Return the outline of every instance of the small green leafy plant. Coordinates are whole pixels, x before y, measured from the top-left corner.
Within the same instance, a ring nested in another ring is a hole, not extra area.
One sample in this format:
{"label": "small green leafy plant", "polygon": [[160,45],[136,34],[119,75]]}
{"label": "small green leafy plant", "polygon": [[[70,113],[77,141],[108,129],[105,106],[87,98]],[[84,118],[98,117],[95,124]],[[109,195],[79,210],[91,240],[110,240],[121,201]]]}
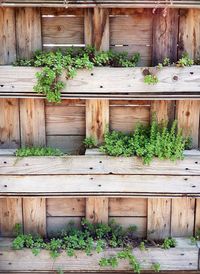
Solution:
{"label": "small green leafy plant", "polygon": [[107,132],[104,137],[104,143],[99,150],[111,156],[122,156],[129,157],[135,155],[142,158],[144,163],[148,164],[152,161],[153,157],[157,157],[162,160],[167,159],[174,161],[178,159],[183,159],[183,154],[184,150],[188,147],[188,138],[183,137],[180,129],[177,129],[177,121],[174,121],[171,126],[164,122],[158,124],[155,118],[154,118],[150,126],[146,126],[139,124],[136,126],[135,131],[128,134],[120,132],[115,131]]}
{"label": "small green leafy plant", "polygon": [[185,67],[192,66],[194,63],[194,61],[190,58],[188,53],[183,53],[182,57],[180,58],[176,64],[177,67]]}
{"label": "small green leafy plant", "polygon": [[200,229],[197,229],[195,236],[190,237],[191,243],[193,245],[197,244],[197,240],[198,242],[200,239]]}
{"label": "small green leafy plant", "polygon": [[153,263],[152,266],[152,270],[157,273],[158,272],[160,272],[160,269],[161,267],[159,263]]}
{"label": "small green leafy plant", "polygon": [[150,74],[149,75],[145,75],[144,78],[144,83],[150,85],[154,85],[158,83],[158,77],[156,75]]}
{"label": "small green leafy plant", "polygon": [[50,52],[36,51],[34,55],[30,60],[22,59],[16,61],[13,65],[18,66],[27,66],[42,67],[42,70],[36,73],[37,82],[35,86],[34,85],[34,90],[38,93],[45,95],[49,102],[57,102],[57,103],[61,101],[61,92],[65,85],[65,84],[60,78],[64,70],[66,73],[66,79],[71,79],[75,77],[78,69],[91,69],[95,66],[130,67],[135,67],[138,62],[141,56],[137,53],[130,57],[129,57],[127,52],[120,53],[112,51],[105,51],[99,52],[94,49],[96,48],[89,46],[81,49],[70,48],[64,52],[58,50],[54,52]]}
{"label": "small green leafy plant", "polygon": [[57,149],[49,147],[24,147],[16,150],[15,155],[18,157],[38,156],[61,156],[64,154],[58,149]]}
{"label": "small green leafy plant", "polygon": [[95,139],[93,138],[95,137],[90,136],[92,137],[86,137],[83,142],[83,143],[85,147],[86,148],[91,149],[97,147],[97,143]]}
{"label": "small green leafy plant", "polygon": [[175,239],[171,238],[165,238],[163,243],[162,246],[163,249],[168,249],[176,247],[176,243],[177,244]]}

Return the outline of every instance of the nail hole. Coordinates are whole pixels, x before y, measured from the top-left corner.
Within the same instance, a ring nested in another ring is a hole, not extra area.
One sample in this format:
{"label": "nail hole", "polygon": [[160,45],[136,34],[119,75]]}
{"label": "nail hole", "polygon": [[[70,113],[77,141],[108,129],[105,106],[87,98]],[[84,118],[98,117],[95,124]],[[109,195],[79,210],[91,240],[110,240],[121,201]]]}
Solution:
{"label": "nail hole", "polygon": [[91,73],[91,77],[92,76],[95,74]]}
{"label": "nail hole", "polygon": [[184,178],[185,181],[189,180],[187,179],[189,178]]}
{"label": "nail hole", "polygon": [[0,85],[0,87],[4,87],[4,85]]}
{"label": "nail hole", "polygon": [[102,161],[99,161],[99,163],[102,163]]}
{"label": "nail hole", "polygon": [[93,180],[93,177],[91,177],[90,180]]}
{"label": "nail hole", "polygon": [[92,167],[88,168],[91,170],[94,168]]}
{"label": "nail hole", "polygon": [[196,161],[195,164],[198,164],[198,161]]}
{"label": "nail hole", "polygon": [[192,188],[195,188],[197,186],[193,185],[192,184]]}
{"label": "nail hole", "polygon": [[190,72],[191,75],[195,74],[193,73],[195,72]]}
{"label": "nail hole", "polygon": [[102,84],[101,86],[100,84],[100,88],[103,88]]}
{"label": "nail hole", "polygon": [[99,184],[98,187],[101,187],[101,184]]}
{"label": "nail hole", "polygon": [[7,185],[4,185],[5,188],[7,188]]}
{"label": "nail hole", "polygon": [[173,78],[174,81],[177,81],[178,80],[178,76],[175,75]]}
{"label": "nail hole", "polygon": [[185,168],[185,170],[189,170],[189,168]]}
{"label": "nail hole", "polygon": [[6,160],[5,162],[4,160],[4,164],[7,164]]}

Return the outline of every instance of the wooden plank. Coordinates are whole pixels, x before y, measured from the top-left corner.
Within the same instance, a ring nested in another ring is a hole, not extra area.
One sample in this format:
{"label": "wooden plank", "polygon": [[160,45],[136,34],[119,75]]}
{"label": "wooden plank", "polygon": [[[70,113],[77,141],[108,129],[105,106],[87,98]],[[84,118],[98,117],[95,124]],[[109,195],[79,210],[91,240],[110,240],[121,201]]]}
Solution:
{"label": "wooden plank", "polygon": [[109,216],[111,217],[115,216],[114,217],[118,216],[119,217],[127,216],[132,217],[146,217],[147,215],[147,199],[140,198],[136,199],[132,198],[110,198],[109,201]]}
{"label": "wooden plank", "polygon": [[50,8],[41,8],[41,12],[42,16],[48,15],[59,16],[64,15],[68,15],[83,16],[84,15],[84,11],[83,9],[75,8],[68,8],[66,9],[65,7],[61,8],[52,8],[48,7]]}
{"label": "wooden plank", "polygon": [[147,232],[147,218],[145,217],[109,217],[109,220],[115,220],[115,222],[125,228],[127,228],[131,226],[135,226],[136,227],[135,236],[136,237],[142,238],[146,238]]}
{"label": "wooden plank", "polygon": [[148,199],[148,208],[147,229],[147,234],[149,239],[163,239],[170,236],[171,230],[171,221],[170,223],[171,215],[171,199],[165,198],[155,198],[151,199]]}
{"label": "wooden plank", "polygon": [[177,104],[176,111],[177,109],[177,114],[178,126],[183,130],[183,134],[186,136],[191,136],[192,138],[193,149],[198,147],[199,137],[199,126],[200,106],[200,101],[188,100],[185,101],[178,101]]}
{"label": "wooden plank", "polygon": [[182,9],[181,11],[180,9],[179,30],[179,42],[178,53],[180,58],[184,52],[187,52],[191,58],[196,59],[199,57],[200,51],[200,10],[196,9]]}
{"label": "wooden plank", "polygon": [[20,198],[0,198],[0,235],[5,237],[6,236],[13,236],[14,234],[14,230],[13,230],[16,224],[22,224],[22,199]]}
{"label": "wooden plank", "polygon": [[16,27],[17,49],[17,57],[20,58],[27,58],[31,57],[34,51],[38,49],[41,49],[41,20],[40,9],[36,8],[20,8],[16,10]]}
{"label": "wooden plank", "polygon": [[43,17],[42,20],[42,29],[43,45],[47,44],[60,45],[67,45],[84,44],[84,22],[83,17],[60,16],[57,16],[53,17]]}
{"label": "wooden plank", "polygon": [[[177,42],[178,36],[178,24],[179,12],[177,9],[173,9],[169,11],[168,10],[156,9],[153,22],[153,40],[152,55],[153,65],[157,65],[158,63],[163,61],[163,59],[167,57],[170,58],[170,61],[173,62],[177,61],[177,48],[178,40]],[[166,13],[164,17],[163,15],[164,11]]]}
{"label": "wooden plank", "polygon": [[42,236],[46,236],[46,199],[44,198],[23,198],[23,217],[24,231],[25,233],[38,234]]}
{"label": "wooden plank", "polygon": [[16,45],[15,26],[15,10],[11,8],[0,8],[0,65],[6,64],[10,64],[15,61],[16,57]]}
{"label": "wooden plank", "polygon": [[[120,249],[108,249],[98,254],[94,252],[91,256],[87,256],[83,251],[77,251],[75,257],[68,257],[65,251],[61,251],[60,256],[55,260],[51,259],[48,251],[42,250],[39,256],[33,256],[31,249],[26,249],[18,251],[11,249],[11,240],[5,239],[1,239],[0,244],[1,242],[0,250],[2,254],[0,257],[0,272],[7,271],[50,271],[54,270],[57,271],[62,266],[63,271],[91,272],[98,271],[102,273],[109,272],[113,272],[113,268],[105,267],[103,268],[99,266],[99,260],[103,257],[107,257],[115,255]],[[145,270],[151,270],[152,263],[156,262],[160,264],[162,270],[198,270],[198,249],[195,245],[191,245],[189,239],[177,239],[177,247],[167,250],[154,247],[148,248],[148,252],[143,252],[138,248],[133,248],[133,254],[137,259],[141,265],[141,268]],[[123,271],[131,270],[129,263],[125,260],[122,260],[116,268],[115,271]]]}
{"label": "wooden plank", "polygon": [[127,51],[130,55],[139,52],[141,55],[141,60],[140,65],[150,65],[151,63],[152,34],[152,26],[153,16],[151,10],[147,9],[139,10],[139,8],[123,13],[123,17],[121,13],[119,17],[116,13],[114,16],[110,17],[110,42],[111,48],[115,51]]}
{"label": "wooden plank", "polygon": [[81,223],[81,217],[77,217],[71,216],[69,217],[47,217],[47,233],[49,237],[55,236],[59,234],[60,232],[65,230],[68,224],[73,223],[76,227],[80,227]]}
{"label": "wooden plank", "polygon": [[109,101],[107,100],[90,100],[86,101],[86,136],[88,137],[93,136],[97,142],[98,143],[102,143],[104,134],[107,129],[108,129],[109,123]]}
{"label": "wooden plank", "polygon": [[103,9],[96,7],[95,7],[93,11],[93,44],[97,50],[108,50],[109,48],[109,10],[107,9]]}
{"label": "wooden plank", "polygon": [[113,130],[117,130],[125,132],[132,132],[135,127],[137,123],[141,123],[147,125],[149,124],[150,118],[150,110],[149,106],[123,106],[110,106],[110,129]]}
{"label": "wooden plank", "polygon": [[180,175],[191,176],[196,175],[200,176],[200,155],[186,155],[184,160],[173,162],[169,160],[160,160],[155,158],[150,165],[144,165],[141,159],[134,157],[111,157],[100,154],[97,155],[93,150],[93,154],[89,154],[86,156],[71,156],[55,157],[57,156],[32,157],[18,158],[14,156],[7,156],[5,155],[0,157],[0,175],[23,175],[34,174],[47,175],[72,174],[76,175],[83,174],[97,174],[95,175],[104,174],[110,174],[155,175],[172,175],[176,176]]}
{"label": "wooden plank", "polygon": [[[110,93],[106,96],[113,96],[123,94],[124,98],[132,94],[137,95],[144,95],[143,100],[144,100],[153,95],[167,97],[169,94],[171,99],[175,99],[171,95],[182,96],[184,99],[185,93],[187,96],[196,95],[199,99],[200,95],[198,83],[199,81],[200,66],[193,66],[191,67],[180,68],[174,67],[165,67],[160,70],[155,70],[155,68],[151,68],[150,71],[154,69],[159,80],[159,82],[155,85],[148,85],[144,83],[143,68],[135,67],[137,68],[117,68],[103,67],[105,68],[98,67],[94,68],[92,72],[88,70],[80,70],[75,78],[67,81],[67,87],[62,90],[62,95],[77,95],[79,100],[83,95],[94,94],[97,99],[99,95]],[[36,84],[35,73],[40,70],[39,68],[23,67],[1,66],[0,69],[0,96],[16,95],[15,94],[27,96],[38,96],[33,90],[33,86]],[[64,72],[61,80],[66,81]],[[177,81],[173,80],[174,76],[178,77]]]}
{"label": "wooden plank", "polygon": [[91,195],[95,196],[99,195],[120,197],[127,196],[145,196],[149,197],[154,196],[161,196],[159,197],[172,196],[178,197],[184,195],[190,197],[200,197],[200,189],[199,176],[163,176],[147,175],[149,176],[141,175],[66,175],[47,175],[43,176],[39,175],[35,176],[29,175],[24,176],[8,175],[1,175],[0,190],[1,196],[14,195],[44,195],[48,196],[55,195],[64,195],[68,196],[72,195],[77,196],[86,196]]}
{"label": "wooden plank", "polygon": [[196,203],[195,218],[195,233],[200,231],[200,199],[196,199]]}
{"label": "wooden plank", "polygon": [[85,135],[85,106],[67,106],[64,104],[58,105],[50,105],[46,106],[45,113],[46,125],[46,129],[47,135]]}
{"label": "wooden plank", "polygon": [[156,101],[151,101],[151,116],[153,116],[155,114],[158,121],[158,122],[167,121],[169,122],[174,120],[175,112],[175,108],[174,101],[160,100]]}
{"label": "wooden plank", "polygon": [[18,99],[0,99],[0,148],[12,148],[10,149],[18,148],[20,145],[19,123],[19,104]]}
{"label": "wooden plank", "polygon": [[48,146],[60,149],[63,153],[71,154],[76,155],[84,154],[85,149],[83,143],[84,138],[85,140],[85,135],[78,136],[74,135],[69,136],[67,135],[47,135],[47,146]]}
{"label": "wooden plank", "polygon": [[172,203],[171,222],[171,235],[174,237],[189,236],[193,235],[194,229],[194,219],[195,203],[195,199],[191,198],[178,198],[176,199],[172,199]]}
{"label": "wooden plank", "polygon": [[86,202],[84,198],[51,198],[47,199],[47,215],[48,217],[57,216],[62,216],[60,217],[66,216],[64,217],[73,216],[85,216],[85,204]]}
{"label": "wooden plank", "polygon": [[84,12],[84,37],[85,45],[92,45],[93,41],[93,21],[92,23],[93,17],[93,9],[85,9]]}
{"label": "wooden plank", "polygon": [[86,198],[86,218],[92,223],[97,223],[101,222],[106,223],[108,222],[108,198],[107,198],[89,197],[91,198]]}
{"label": "wooden plank", "polygon": [[24,146],[45,146],[46,142],[45,129],[45,119],[44,104],[44,100],[40,99],[21,99],[20,102],[20,118],[21,140],[21,145]]}

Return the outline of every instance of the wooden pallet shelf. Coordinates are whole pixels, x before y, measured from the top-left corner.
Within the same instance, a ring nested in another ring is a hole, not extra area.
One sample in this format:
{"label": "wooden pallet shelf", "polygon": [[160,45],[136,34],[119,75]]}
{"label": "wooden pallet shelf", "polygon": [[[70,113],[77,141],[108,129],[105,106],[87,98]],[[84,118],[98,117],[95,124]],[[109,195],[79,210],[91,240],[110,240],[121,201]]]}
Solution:
{"label": "wooden pallet shelf", "polygon": [[[76,257],[68,257],[65,252],[62,252],[60,256],[55,260],[51,259],[48,251],[42,250],[39,256],[34,256],[29,248],[18,251],[12,249],[11,244],[11,239],[7,238],[0,238],[0,272],[9,271],[50,271],[57,270],[60,268],[65,271],[94,272],[94,271],[103,272],[124,271],[131,271],[130,267],[126,261],[121,261],[116,269],[114,269],[107,267],[99,267],[99,261],[101,257],[115,255],[117,250],[113,249],[107,250],[99,254],[93,253],[90,257],[80,251],[76,251]],[[133,253],[141,264],[143,270],[151,270],[152,263],[160,263],[161,267],[161,270],[169,271],[176,270],[195,271],[199,270],[198,260],[199,260],[199,247],[191,244],[189,239],[177,238],[177,247],[167,250],[155,247],[150,248],[146,251],[142,251],[138,248],[133,249]]]}
{"label": "wooden pallet shelf", "polygon": [[[87,70],[81,70],[73,80],[68,80],[66,87],[62,92],[62,98],[68,98],[75,99],[79,98],[86,99],[98,99],[102,98],[117,99],[166,99],[170,100],[179,99],[200,99],[200,89],[199,85],[200,77],[200,66],[193,66],[184,68],[168,67],[160,69],[151,68],[149,69],[155,71],[159,81],[156,85],[149,85],[144,83],[143,68],[111,68],[107,67],[99,68],[95,68],[91,71]],[[37,68],[25,67],[0,66],[0,98],[40,98],[43,97],[32,90],[36,82],[35,74],[39,69]],[[65,75],[63,74],[62,80],[65,81]]]}
{"label": "wooden pallet shelf", "polygon": [[188,152],[184,160],[175,162],[154,160],[152,164],[148,166],[143,165],[142,161],[135,157],[126,158],[120,157],[115,158],[102,155],[69,156],[57,157],[36,157],[18,158],[14,156],[0,156],[0,188],[1,196],[14,195],[31,196],[43,196],[46,192],[46,196],[58,195],[69,196],[73,195],[78,196],[100,195],[107,196],[159,196],[163,197],[168,196],[175,196],[200,197],[200,184],[199,180],[200,176],[200,155],[199,151],[192,151],[190,156]]}

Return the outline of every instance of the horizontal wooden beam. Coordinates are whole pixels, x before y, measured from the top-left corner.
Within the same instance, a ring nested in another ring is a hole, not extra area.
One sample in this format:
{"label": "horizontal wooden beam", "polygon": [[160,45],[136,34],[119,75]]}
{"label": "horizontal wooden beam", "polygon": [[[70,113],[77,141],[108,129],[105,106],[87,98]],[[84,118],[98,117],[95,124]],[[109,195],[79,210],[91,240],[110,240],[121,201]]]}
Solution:
{"label": "horizontal wooden beam", "polygon": [[10,175],[2,175],[0,178],[0,196],[12,196],[10,195],[19,196],[29,196],[33,195],[40,196],[49,196],[53,195],[68,196],[72,195],[77,196],[89,196],[91,195],[96,196],[100,195],[105,196],[145,196],[149,197],[154,196],[164,197],[169,196],[179,197],[177,196],[200,197],[200,183],[199,176],[171,176],[157,175],[159,176],[151,175],[77,175],[35,175],[37,176],[29,175],[22,176]]}
{"label": "horizontal wooden beam", "polygon": [[[89,98],[98,99],[102,98],[119,99],[166,99],[172,100],[177,99],[185,99],[192,98],[200,99],[199,83],[200,77],[200,66],[194,66],[185,68],[168,67],[160,69],[150,68],[150,71],[152,71],[158,76],[159,82],[154,85],[149,85],[144,83],[143,68],[112,68],[108,67],[100,68],[94,68],[92,71],[88,70],[80,70],[75,78],[67,81],[66,88],[63,89],[62,94],[62,98]],[[23,67],[1,66],[0,69],[0,98],[7,98],[11,97],[27,98],[42,97],[42,96],[34,92],[33,88],[36,83],[35,73],[40,70],[39,68]],[[65,82],[65,74],[60,78]]]}
{"label": "horizontal wooden beam", "polygon": [[[11,244],[11,239],[7,238],[0,238],[0,272],[9,271],[57,271],[60,267],[64,271],[91,272],[96,271],[100,272],[119,271],[130,271],[131,269],[127,261],[125,260],[120,261],[119,265],[115,269],[108,267],[99,267],[99,260],[103,257],[115,256],[120,249],[108,249],[100,253],[93,252],[91,256],[87,256],[83,251],[76,251],[76,256],[72,257],[68,257],[64,251],[62,251],[59,257],[55,260],[51,259],[48,251],[42,250],[38,256],[34,256],[29,248],[17,251],[12,249]],[[139,262],[143,270],[151,270],[152,264],[155,263],[159,263],[162,270],[170,271],[171,270],[183,270],[187,271],[198,270],[199,248],[195,245],[191,245],[190,240],[191,239],[177,238],[177,247],[166,250],[156,247],[149,247],[144,253],[138,248],[134,248],[132,252]]]}
{"label": "horizontal wooden beam", "polygon": [[[100,175],[112,174],[125,175],[127,174],[132,175],[167,175],[176,176],[180,175],[185,176],[191,176],[195,175],[200,176],[200,152],[193,150],[192,155],[186,155],[184,160],[178,160],[174,162],[169,160],[160,160],[155,158],[150,165],[144,165],[141,159],[134,157],[111,157],[104,155],[92,155],[78,156],[46,157],[18,157],[5,155],[0,157],[0,176],[3,175],[79,175],[83,174]],[[1,149],[0,154],[1,156]]]}
{"label": "horizontal wooden beam", "polygon": [[157,6],[160,8],[168,7],[171,8],[196,8],[200,7],[198,1],[192,0],[173,0],[173,2],[166,2],[166,0],[159,0],[157,5],[156,1],[148,0],[135,0],[129,1],[131,0],[112,1],[106,0],[108,1],[96,0],[97,1],[91,0],[81,0],[77,1],[71,0],[73,1],[54,0],[45,1],[35,0],[30,1],[26,0],[22,1],[23,0],[2,0],[0,6],[17,6],[24,7],[28,6],[35,7],[33,6],[46,7],[74,7],[78,8],[97,7],[95,6],[108,8],[110,7],[123,8],[121,7],[132,8],[138,8],[136,7],[145,8],[155,8],[153,7]]}

